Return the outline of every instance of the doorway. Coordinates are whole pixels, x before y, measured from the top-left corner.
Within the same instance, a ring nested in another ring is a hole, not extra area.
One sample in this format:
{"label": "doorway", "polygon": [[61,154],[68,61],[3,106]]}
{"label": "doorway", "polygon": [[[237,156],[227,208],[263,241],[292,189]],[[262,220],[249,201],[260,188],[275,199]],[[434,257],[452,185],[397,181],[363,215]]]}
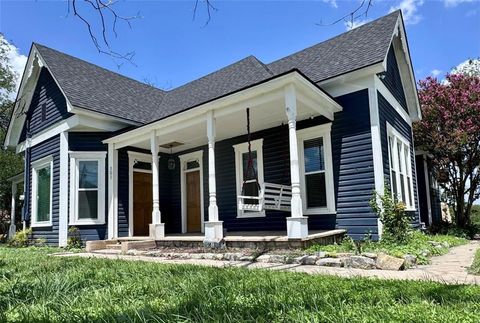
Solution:
{"label": "doorway", "polygon": [[182,211],[182,233],[196,233],[203,232],[204,213],[203,192],[203,161],[202,163],[203,150],[180,156],[181,173]]}

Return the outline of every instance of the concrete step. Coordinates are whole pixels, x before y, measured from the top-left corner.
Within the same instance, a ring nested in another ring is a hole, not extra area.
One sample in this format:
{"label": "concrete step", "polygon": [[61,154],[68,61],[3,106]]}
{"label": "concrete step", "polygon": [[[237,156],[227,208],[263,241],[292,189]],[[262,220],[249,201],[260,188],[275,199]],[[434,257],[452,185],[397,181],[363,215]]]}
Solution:
{"label": "concrete step", "polygon": [[121,250],[122,246],[119,242],[118,244],[106,244],[106,249],[115,250]]}
{"label": "concrete step", "polygon": [[96,254],[113,255],[119,255],[121,254],[121,250],[111,249],[101,249],[97,250],[94,250],[90,252]]}

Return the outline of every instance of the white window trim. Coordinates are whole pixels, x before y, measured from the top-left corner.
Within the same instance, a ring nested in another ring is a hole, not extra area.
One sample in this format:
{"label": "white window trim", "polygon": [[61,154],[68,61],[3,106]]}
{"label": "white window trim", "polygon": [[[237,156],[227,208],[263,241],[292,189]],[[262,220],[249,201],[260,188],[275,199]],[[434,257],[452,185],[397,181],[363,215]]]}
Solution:
{"label": "white window trim", "polygon": [[134,220],[133,213],[133,172],[139,172],[152,173],[152,170],[142,170],[134,168],[135,161],[138,161],[152,164],[152,155],[150,154],[143,153],[132,151],[128,151],[129,165],[129,212],[128,214],[129,218],[128,222],[129,228],[129,237],[133,237],[134,226],[133,224]]}
{"label": "white window trim", "polygon": [[[204,206],[203,163],[203,150],[199,150],[201,151],[197,151],[179,156],[180,161],[181,181],[181,215],[182,233],[187,233],[187,192],[186,177],[186,173],[194,171],[200,171],[200,197],[201,219],[201,232],[204,233]],[[192,169],[186,169],[186,164],[192,161],[198,161],[199,167]]]}
{"label": "white window trim", "polygon": [[[53,208],[53,156],[48,156],[31,163],[32,173],[32,195],[31,208],[32,212],[31,223],[31,227],[48,227],[52,226]],[[38,180],[37,171],[44,168],[50,166],[50,219],[47,221],[36,221],[37,215],[37,184]]]}
{"label": "white window trim", "polygon": [[[333,167],[331,141],[331,123],[321,125],[299,130],[297,132],[297,138],[299,161],[301,194],[303,207],[303,213],[307,215],[322,214],[332,214],[336,213],[335,202],[335,195],[333,175]],[[307,201],[306,190],[305,175],[304,152],[304,141],[317,138],[323,137],[324,152],[325,156],[325,172],[326,198],[327,206],[323,207],[307,208]]]}
{"label": "white window trim", "polygon": [[[405,145],[408,150],[406,165],[404,165],[406,173],[404,175],[404,183],[406,198],[407,201],[403,201],[406,206],[406,211],[416,211],[415,204],[415,196],[413,188],[413,175],[411,159],[411,151],[410,142],[399,132],[387,122],[386,126],[387,130],[387,145],[388,149],[389,171],[391,177],[391,169],[393,168],[396,174],[397,194],[399,195],[401,194],[400,171],[400,166],[398,163],[399,159],[397,145],[397,140],[402,141],[401,154],[404,154]],[[393,151],[392,153],[389,140],[389,136],[393,138]],[[411,195],[407,193],[409,192],[408,188],[410,188]],[[390,186],[392,185],[392,181],[390,178]],[[393,160],[393,166],[392,168],[391,161]],[[410,178],[410,182],[408,182],[408,177]],[[392,192],[393,195],[393,189]]]}
{"label": "white window trim", "polygon": [[[241,195],[243,180],[243,170],[242,155],[248,152],[248,142],[244,142],[233,146],[235,153],[236,186],[237,188],[237,196]],[[257,165],[258,171],[257,175],[258,179],[260,185],[263,185],[264,181],[263,156],[263,138],[251,141],[251,152],[257,151]],[[258,212],[251,212],[238,209],[237,205],[237,218],[245,218],[266,217],[265,210]]]}
{"label": "white window trim", "polygon": [[[70,198],[69,221],[69,225],[100,225],[105,224],[105,188],[106,184],[105,177],[105,161],[107,152],[69,152],[70,160]],[[96,220],[92,219],[78,219],[78,207],[77,203],[78,195],[78,161],[98,161],[98,167],[98,216]]]}

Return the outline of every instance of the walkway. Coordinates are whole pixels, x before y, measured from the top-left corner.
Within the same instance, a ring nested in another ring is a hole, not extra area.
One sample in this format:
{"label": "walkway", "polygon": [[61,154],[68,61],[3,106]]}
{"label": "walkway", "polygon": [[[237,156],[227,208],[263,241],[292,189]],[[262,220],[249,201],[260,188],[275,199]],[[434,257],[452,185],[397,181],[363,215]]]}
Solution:
{"label": "walkway", "polygon": [[328,267],[288,264],[280,264],[232,261],[203,260],[191,259],[169,259],[157,257],[119,255],[114,249],[110,254],[82,253],[67,253],[57,254],[57,256],[64,256],[68,257],[72,256],[92,258],[120,259],[134,261],[142,261],[155,262],[165,264],[187,264],[217,267],[241,267],[251,269],[259,269],[280,270],[292,272],[300,272],[310,274],[332,275],[349,278],[356,277],[370,277],[384,279],[413,280],[419,280],[434,281],[447,284],[476,284],[480,285],[480,276],[471,275],[467,273],[467,269],[472,263],[475,251],[480,245],[480,241],[472,241],[468,244],[452,248],[448,254],[432,258],[431,264],[403,271],[367,270],[344,268],[334,268]]}

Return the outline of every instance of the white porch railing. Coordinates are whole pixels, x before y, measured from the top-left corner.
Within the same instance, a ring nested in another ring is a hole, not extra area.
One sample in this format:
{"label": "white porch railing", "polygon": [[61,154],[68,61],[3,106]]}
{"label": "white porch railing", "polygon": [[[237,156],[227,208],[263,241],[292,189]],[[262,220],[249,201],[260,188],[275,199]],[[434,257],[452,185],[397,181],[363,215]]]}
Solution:
{"label": "white porch railing", "polygon": [[[242,195],[238,196],[238,208],[245,211],[260,212],[264,210],[270,210],[287,211],[287,212],[291,210],[291,204],[292,190],[291,186],[271,183],[264,183],[260,185],[259,196],[244,196]],[[252,200],[259,202],[257,203],[247,203]]]}

